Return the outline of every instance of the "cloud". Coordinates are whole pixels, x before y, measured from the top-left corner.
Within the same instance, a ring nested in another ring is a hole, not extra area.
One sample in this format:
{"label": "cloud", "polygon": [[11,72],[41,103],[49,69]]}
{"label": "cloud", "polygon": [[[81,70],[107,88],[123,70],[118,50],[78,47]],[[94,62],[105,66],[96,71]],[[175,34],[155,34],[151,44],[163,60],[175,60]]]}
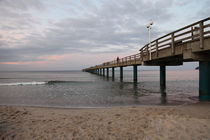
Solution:
{"label": "cloud", "polygon": [[[147,37],[145,37],[146,31],[143,19],[146,17],[152,17],[155,13],[164,16],[168,16],[163,8],[156,7],[156,3],[152,4],[139,1],[119,1],[115,2],[109,1],[102,1],[99,8],[92,2],[81,1],[80,9],[84,8],[88,12],[76,17],[70,17],[58,21],[44,29],[43,34],[30,29],[36,26],[33,24],[39,22],[32,18],[33,14],[28,11],[31,8],[38,10],[44,7],[39,1],[28,1],[24,0],[12,2],[8,0],[0,3],[3,9],[10,9],[7,11],[3,10],[4,13],[1,14],[1,18],[4,18],[2,14],[7,15],[6,21],[1,24],[1,29],[8,31],[13,31],[12,35],[7,35],[10,40],[14,41],[13,43],[5,41],[3,45],[9,44],[10,47],[16,47],[13,49],[5,49],[1,52],[7,51],[7,54],[14,57],[6,57],[3,55],[1,61],[17,58],[22,60],[26,59],[29,61],[33,60],[40,55],[62,54],[67,52],[71,54],[76,52],[85,53],[114,53],[134,49],[139,50],[136,48],[138,44],[144,45],[147,41]],[[122,47],[109,48],[110,45],[120,46]],[[16,10],[21,11],[20,14],[16,13]],[[154,33],[154,34],[158,34],[158,30]],[[22,32],[19,30],[25,30]]]}
{"label": "cloud", "polygon": [[[209,12],[210,14],[210,9],[209,5],[210,1],[208,0],[203,0],[202,8],[200,9],[199,10],[195,16],[194,18],[198,17],[202,19],[202,18],[206,18],[210,16]],[[199,2],[198,0],[197,2]]]}
{"label": "cloud", "polygon": [[22,62],[26,64],[34,61],[48,61],[51,56],[61,57],[66,54],[72,55],[76,53],[84,55],[106,54],[108,55],[134,51],[138,52],[139,48],[145,45],[148,41],[148,32],[145,25],[151,18],[155,21],[155,23],[152,29],[152,38],[156,38],[166,32],[164,31],[156,25],[167,24],[173,19],[174,15],[170,10],[175,4],[180,5],[187,2],[185,1],[182,3],[174,0],[170,1],[154,0],[140,0],[136,1],[126,0],[110,0],[94,1],[90,0],[72,1],[45,1],[45,2],[37,0],[2,0],[0,4],[0,62]]}

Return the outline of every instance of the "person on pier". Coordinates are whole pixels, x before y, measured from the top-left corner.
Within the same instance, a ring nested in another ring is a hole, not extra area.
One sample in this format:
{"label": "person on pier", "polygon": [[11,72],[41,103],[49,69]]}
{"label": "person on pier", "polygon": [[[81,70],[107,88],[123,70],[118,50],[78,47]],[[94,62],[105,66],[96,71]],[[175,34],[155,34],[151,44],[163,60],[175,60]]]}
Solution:
{"label": "person on pier", "polygon": [[119,57],[117,57],[117,65],[119,62]]}

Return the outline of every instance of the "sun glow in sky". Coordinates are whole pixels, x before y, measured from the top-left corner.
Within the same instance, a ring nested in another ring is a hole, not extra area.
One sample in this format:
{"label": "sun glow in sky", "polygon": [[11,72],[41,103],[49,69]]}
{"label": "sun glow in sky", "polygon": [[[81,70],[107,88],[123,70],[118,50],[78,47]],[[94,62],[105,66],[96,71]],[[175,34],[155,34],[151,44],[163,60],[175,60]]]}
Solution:
{"label": "sun glow in sky", "polygon": [[210,0],[161,0],[73,0],[0,0],[0,70],[77,70],[94,65],[115,59],[117,56],[122,57],[138,53],[138,50],[148,42],[148,32],[145,26],[151,18],[154,22],[152,28],[152,40],[174,30],[202,19],[208,17],[210,12]]}

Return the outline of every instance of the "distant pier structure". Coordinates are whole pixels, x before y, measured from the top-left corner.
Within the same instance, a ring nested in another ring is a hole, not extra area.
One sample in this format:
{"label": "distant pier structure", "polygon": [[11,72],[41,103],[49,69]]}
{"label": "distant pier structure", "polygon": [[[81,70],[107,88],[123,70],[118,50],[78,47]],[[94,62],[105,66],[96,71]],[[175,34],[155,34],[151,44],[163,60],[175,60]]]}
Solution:
{"label": "distant pier structure", "polygon": [[112,73],[111,77],[114,78],[115,74],[115,68],[120,66],[120,79],[123,80],[123,67],[132,66],[133,68],[133,81],[137,82],[137,78],[138,66],[160,66],[160,88],[161,92],[164,92],[166,88],[166,66],[176,66],[181,65],[185,62],[190,62],[199,61],[199,100],[206,100],[210,101],[210,17],[207,18],[199,21],[172,32],[154,40],[149,44],[147,44],[139,50],[139,53],[122,58],[117,61],[117,60],[106,62],[98,65],[83,69],[83,71],[89,72],[100,75],[109,77],[109,69],[112,69]]}

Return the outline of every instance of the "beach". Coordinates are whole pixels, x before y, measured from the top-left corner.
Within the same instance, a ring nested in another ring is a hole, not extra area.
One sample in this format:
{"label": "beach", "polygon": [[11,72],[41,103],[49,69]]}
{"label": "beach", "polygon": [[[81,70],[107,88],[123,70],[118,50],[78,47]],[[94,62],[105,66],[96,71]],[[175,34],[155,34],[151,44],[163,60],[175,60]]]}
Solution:
{"label": "beach", "polygon": [[200,102],[195,104],[176,106],[133,106],[121,107],[99,108],[57,108],[37,107],[15,106],[0,106],[0,139],[56,139],[108,139],[143,139],[147,140],[154,139],[158,139],[162,140],[167,139],[190,139],[200,139],[204,140],[210,139],[210,102]]}

